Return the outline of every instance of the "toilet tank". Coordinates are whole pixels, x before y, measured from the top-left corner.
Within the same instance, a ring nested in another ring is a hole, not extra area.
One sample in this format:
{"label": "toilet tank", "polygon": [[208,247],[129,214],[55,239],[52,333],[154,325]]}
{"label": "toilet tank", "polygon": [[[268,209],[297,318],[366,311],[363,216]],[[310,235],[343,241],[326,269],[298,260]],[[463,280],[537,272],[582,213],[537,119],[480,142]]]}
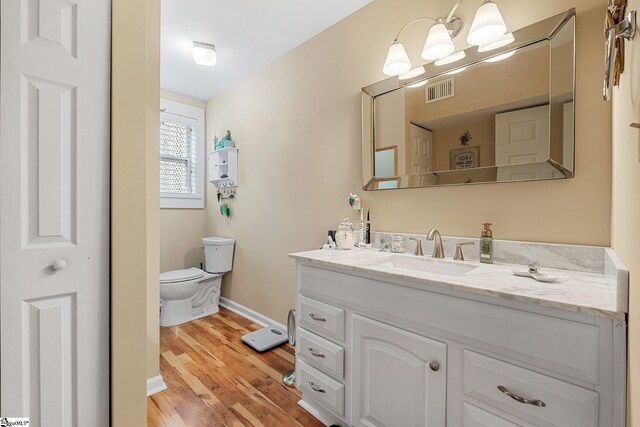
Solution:
{"label": "toilet tank", "polygon": [[235,241],[232,239],[220,237],[206,237],[202,239],[204,248],[205,260],[205,270],[210,273],[224,273],[232,270],[232,265],[234,246]]}

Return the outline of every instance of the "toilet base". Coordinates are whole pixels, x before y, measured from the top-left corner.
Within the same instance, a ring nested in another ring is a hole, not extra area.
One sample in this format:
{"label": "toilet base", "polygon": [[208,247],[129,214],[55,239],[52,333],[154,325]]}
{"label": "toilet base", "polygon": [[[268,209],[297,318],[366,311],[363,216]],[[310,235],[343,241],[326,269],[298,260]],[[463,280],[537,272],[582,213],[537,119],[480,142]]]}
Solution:
{"label": "toilet base", "polygon": [[160,326],[175,326],[192,320],[192,308],[191,299],[180,300],[162,301],[160,319]]}
{"label": "toilet base", "polygon": [[200,282],[197,294],[191,298],[179,300],[161,300],[160,321],[160,326],[165,327],[174,326],[215,314],[219,311],[219,304],[221,280],[221,275],[215,275],[204,279]]}

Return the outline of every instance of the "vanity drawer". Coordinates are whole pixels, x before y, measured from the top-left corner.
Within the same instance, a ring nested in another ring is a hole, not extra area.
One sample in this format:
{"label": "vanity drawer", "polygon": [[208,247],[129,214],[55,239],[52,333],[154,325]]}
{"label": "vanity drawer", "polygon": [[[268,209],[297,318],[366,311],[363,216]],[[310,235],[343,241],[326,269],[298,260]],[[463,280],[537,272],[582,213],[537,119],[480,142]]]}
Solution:
{"label": "vanity drawer", "polygon": [[478,407],[467,402],[463,402],[463,427],[520,427],[520,426]]}
{"label": "vanity drawer", "polygon": [[300,325],[307,329],[318,333],[322,335],[342,341],[344,341],[345,321],[345,310],[299,295],[300,313]]}
{"label": "vanity drawer", "polygon": [[[598,393],[583,388],[467,350],[465,350],[463,357],[463,390],[465,395],[537,425],[565,427],[596,427],[598,423]],[[526,403],[515,399],[530,399]],[[539,406],[530,400],[540,400]],[[506,393],[513,393],[512,398]]]}
{"label": "vanity drawer", "polygon": [[344,416],[345,386],[307,364],[304,361],[298,360],[298,371],[299,379],[298,386],[305,394],[310,396],[315,400],[322,403],[334,412],[340,416]]}
{"label": "vanity drawer", "polygon": [[319,369],[341,380],[344,375],[344,348],[301,328],[298,331],[296,346],[297,350],[297,354],[310,364]]}

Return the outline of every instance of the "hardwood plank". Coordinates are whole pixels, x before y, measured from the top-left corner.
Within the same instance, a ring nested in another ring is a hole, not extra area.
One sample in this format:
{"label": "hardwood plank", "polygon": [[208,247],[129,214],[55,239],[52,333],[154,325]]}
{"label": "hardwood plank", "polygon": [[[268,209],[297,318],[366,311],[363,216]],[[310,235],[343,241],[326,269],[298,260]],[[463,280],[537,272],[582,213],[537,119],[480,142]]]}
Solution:
{"label": "hardwood plank", "polygon": [[302,395],[298,390],[285,387],[281,382],[282,374],[293,367],[294,351],[288,344],[264,353],[258,353],[240,341],[240,337],[248,332],[258,330],[260,326],[222,307],[220,313],[175,327],[160,328],[160,370],[168,389],[148,398],[148,426],[195,427],[203,426],[262,427],[322,427],[321,423],[296,404]]}
{"label": "hardwood plank", "polygon": [[251,423],[252,426],[257,427],[265,427],[256,417],[239,403],[236,403],[232,408],[236,411],[244,418]]}

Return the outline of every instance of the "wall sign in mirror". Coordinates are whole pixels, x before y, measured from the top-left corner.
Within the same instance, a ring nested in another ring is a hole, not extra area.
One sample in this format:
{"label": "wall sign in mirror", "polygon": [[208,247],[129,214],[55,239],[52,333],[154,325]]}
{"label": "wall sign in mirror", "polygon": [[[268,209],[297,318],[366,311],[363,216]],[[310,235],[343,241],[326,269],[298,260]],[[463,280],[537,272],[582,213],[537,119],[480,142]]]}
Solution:
{"label": "wall sign in mirror", "polygon": [[514,41],[508,45],[490,51],[478,52],[476,48],[467,49],[463,60],[438,66],[432,63],[423,66],[426,72],[416,78],[403,80],[393,77],[363,88],[363,171],[364,189],[369,190],[512,181],[570,178],[574,175],[575,14],[573,9],[565,13],[513,32]]}

